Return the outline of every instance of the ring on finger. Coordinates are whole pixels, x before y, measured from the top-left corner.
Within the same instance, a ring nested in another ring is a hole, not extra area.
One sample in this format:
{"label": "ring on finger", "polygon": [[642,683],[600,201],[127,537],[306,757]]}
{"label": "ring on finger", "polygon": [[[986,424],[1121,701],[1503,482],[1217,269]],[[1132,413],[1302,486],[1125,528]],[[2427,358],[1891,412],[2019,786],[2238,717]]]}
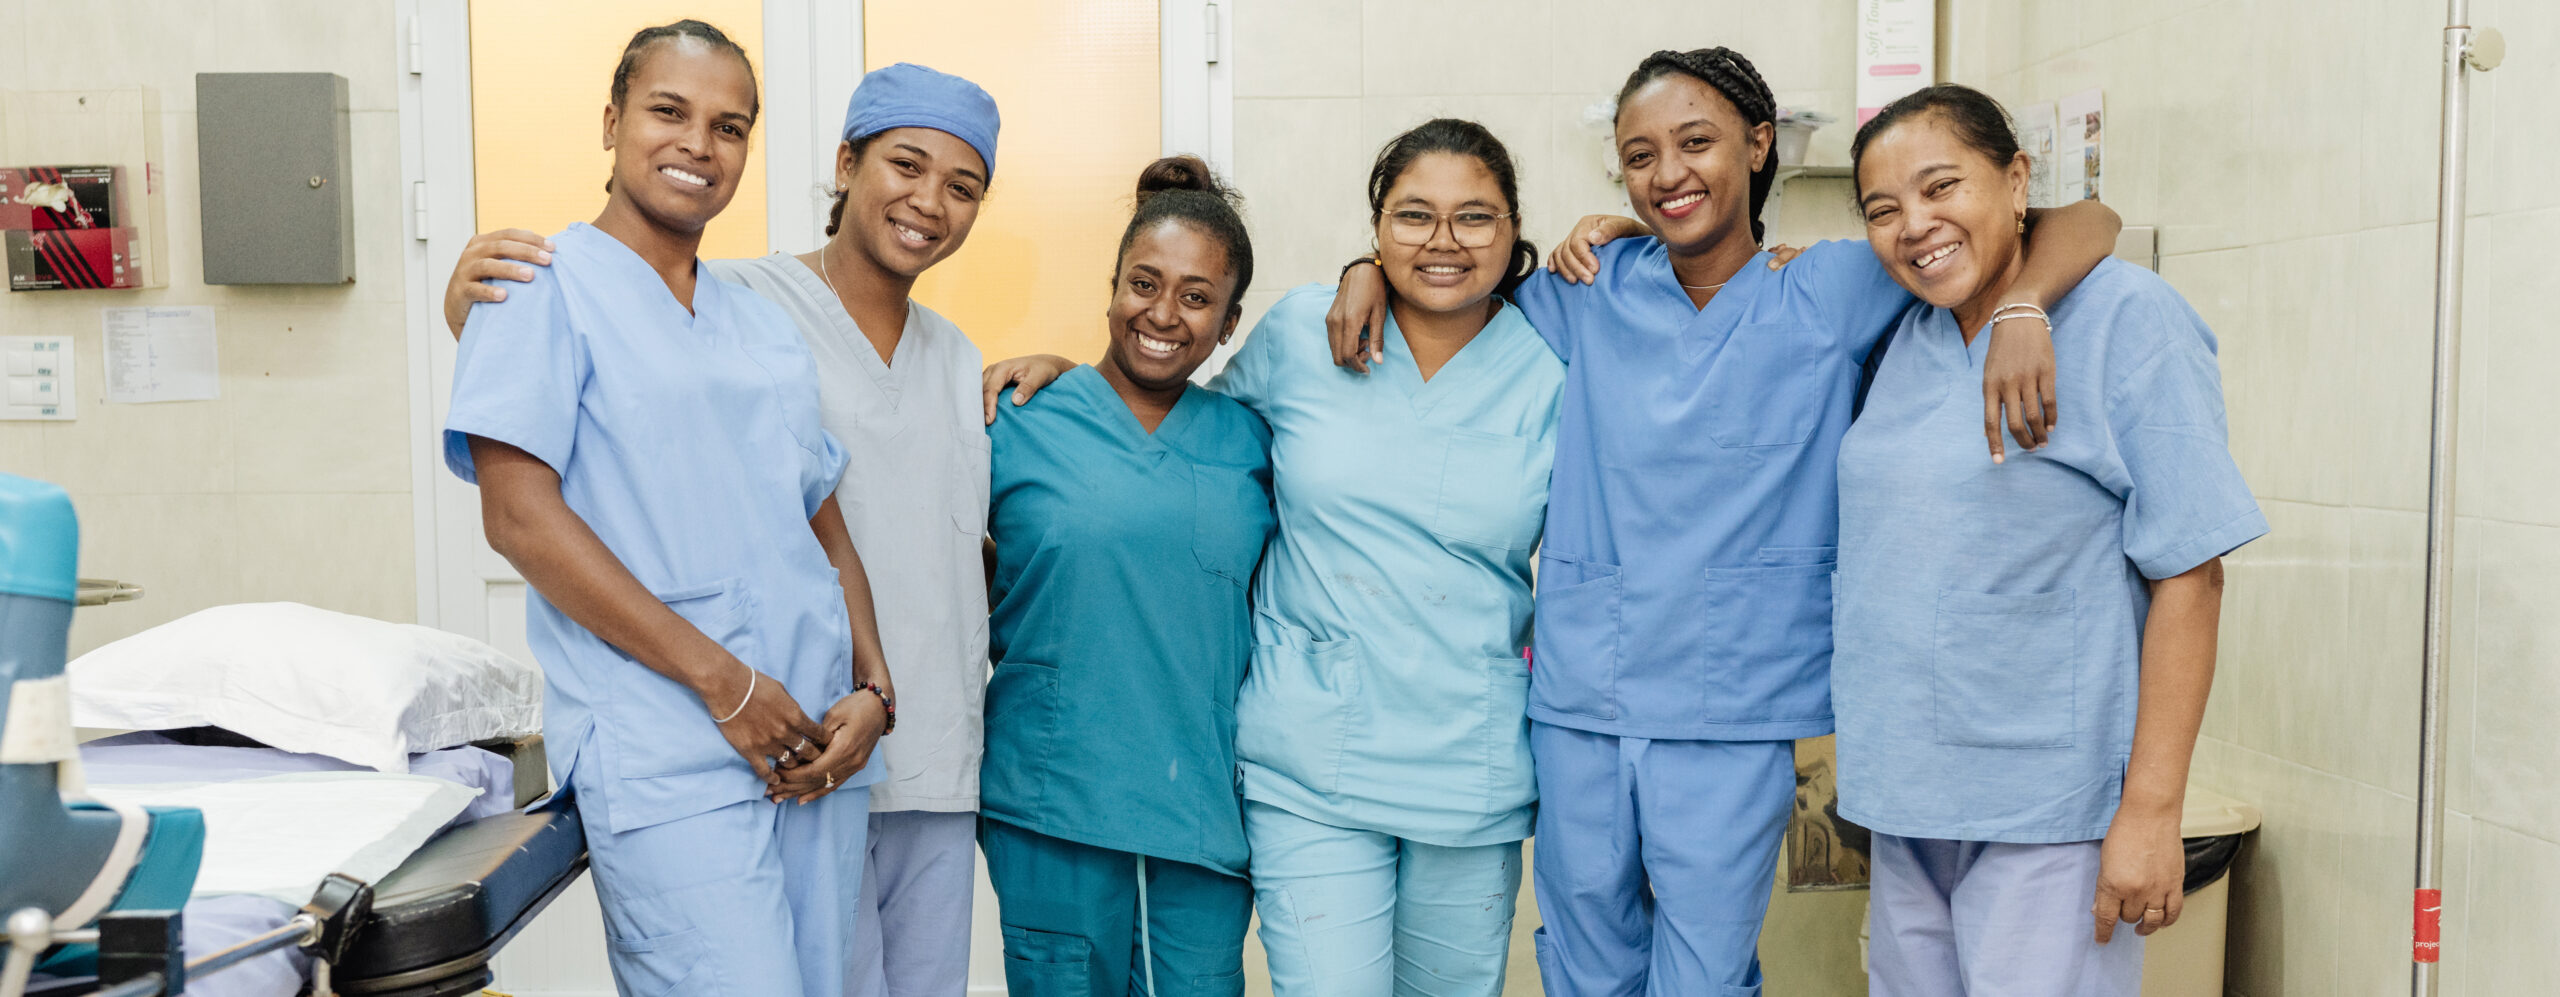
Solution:
{"label": "ring on finger", "polygon": [[835,781],[831,774],[825,774],[824,788],[830,790],[834,789]]}

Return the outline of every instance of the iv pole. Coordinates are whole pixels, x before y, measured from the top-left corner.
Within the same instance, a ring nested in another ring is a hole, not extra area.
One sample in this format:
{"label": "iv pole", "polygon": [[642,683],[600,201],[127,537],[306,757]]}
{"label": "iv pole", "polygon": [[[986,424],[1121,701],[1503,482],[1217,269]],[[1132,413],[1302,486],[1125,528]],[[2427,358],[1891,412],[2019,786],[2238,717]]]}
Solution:
{"label": "iv pole", "polygon": [[2436,997],[2441,952],[2443,783],[2445,734],[2443,709],[2444,663],[2448,646],[2449,563],[2454,535],[2453,495],[2465,205],[2469,70],[2493,70],[2504,57],[2504,42],[2494,29],[2474,29],[2468,22],[2468,0],[2448,0],[2448,23],[2444,33],[2443,99],[2433,337],[2433,375],[2425,584],[2425,607],[2411,983],[2413,997]]}

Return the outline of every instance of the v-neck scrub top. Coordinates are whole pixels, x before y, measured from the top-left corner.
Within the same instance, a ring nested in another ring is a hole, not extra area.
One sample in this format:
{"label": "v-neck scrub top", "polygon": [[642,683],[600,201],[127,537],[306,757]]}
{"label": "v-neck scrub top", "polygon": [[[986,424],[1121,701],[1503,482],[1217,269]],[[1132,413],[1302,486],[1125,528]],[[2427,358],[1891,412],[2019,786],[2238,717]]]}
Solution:
{"label": "v-neck scrub top", "polygon": [[1268,311],[1212,386],[1254,410],[1270,424],[1277,530],[1255,582],[1253,665],[1237,705],[1245,796],[1322,824],[1376,831],[1452,848],[1527,838],[1535,792],[1525,728],[1531,557],[1543,527],[1563,367],[1516,308],[1505,306],[1426,382],[1390,316],[1385,361],[1364,376],[1334,366],[1323,322],[1335,289],[1311,284],[1292,291]]}
{"label": "v-neck scrub top", "polygon": [[2141,636],[2150,602],[2146,581],[2175,577],[2266,533],[2268,526],[2228,451],[2214,334],[2170,287],[2150,271],[2108,259],[2055,306],[2057,389],[2068,405],[2048,444],[1992,465],[1982,443],[1978,384],[1990,336],[1966,344],[1949,311],[1917,305],[1905,317],[1839,457],[1842,517],[1836,667],[1841,815],[1882,833],[1910,838],[2053,844],[2103,838],[2119,801],[2138,705]]}
{"label": "v-neck scrub top", "polygon": [[986,753],[981,782],[983,815],[1055,838],[1243,874],[1247,857],[1235,768],[1236,697],[1252,647],[1247,589],[1271,528],[1269,430],[1244,406],[1205,388],[1189,387],[1151,435],[1097,370],[1078,366],[1021,406],[1003,405],[994,426],[991,531],[997,545],[990,646],[995,665],[986,700]]}
{"label": "v-neck scrub top", "polygon": [[1567,366],[1536,602],[1536,650],[1529,715],[1537,721],[1623,737],[1778,741],[1830,733],[1831,578],[1837,542],[1836,455],[1865,355],[1912,298],[1891,281],[1864,242],[1822,242],[1774,273],[1758,254],[1701,310],[1677,285],[1663,244],[1649,236],[1604,244],[1597,284],[1580,286],[1542,270],[1523,283],[1514,300]]}
{"label": "v-neck scrub top", "polygon": [[[807,523],[845,471],[845,452],[820,424],[817,381],[797,328],[778,308],[745,290],[698,275],[690,314],[646,261],[609,235],[577,223],[555,237],[555,262],[500,302],[473,305],[462,337],[443,442],[446,464],[458,477],[477,483],[468,438],[481,437],[520,448],[558,472],[564,501],[650,593],[741,661],[781,683],[813,718],[852,691],[849,623],[837,574]],[[528,598],[527,637],[546,676],[545,725],[556,782],[591,764],[611,791],[581,796],[581,810],[609,831],[624,832],[762,797],[765,785],[725,740],[699,696],[599,639],[551,605],[538,589]],[[848,784],[862,786],[879,778],[876,762]]]}
{"label": "v-neck scrub top", "polygon": [[963,812],[976,810],[987,664],[986,593],[981,543],[988,506],[988,443],[980,403],[981,353],[951,321],[911,301],[902,334],[887,364],[817,273],[788,253],[759,258],[705,262],[705,269],[780,306],[796,323],[816,364],[822,424],[845,447],[851,468],[835,491],[840,511],[870,582],[883,648],[899,699],[899,730],[878,742],[888,775],[870,791],[872,810]]}

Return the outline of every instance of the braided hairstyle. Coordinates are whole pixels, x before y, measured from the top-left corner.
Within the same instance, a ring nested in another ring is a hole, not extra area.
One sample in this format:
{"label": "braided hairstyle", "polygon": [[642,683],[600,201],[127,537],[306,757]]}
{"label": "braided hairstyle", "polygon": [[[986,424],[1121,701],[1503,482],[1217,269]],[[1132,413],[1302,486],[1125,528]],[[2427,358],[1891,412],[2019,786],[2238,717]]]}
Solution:
{"label": "braided hairstyle", "polygon": [[1191,154],[1161,158],[1143,169],[1136,186],[1136,204],[1115,256],[1114,286],[1118,281],[1117,270],[1140,232],[1162,221],[1175,220],[1220,242],[1226,254],[1227,269],[1235,279],[1227,304],[1229,314],[1239,309],[1253,272],[1252,245],[1238,210],[1242,196],[1212,173],[1206,163]]}
{"label": "braided hairstyle", "polygon": [[[1647,56],[1631,74],[1615,100],[1621,110],[1628,99],[1643,86],[1666,75],[1681,74],[1701,81],[1732,103],[1749,126],[1775,123],[1776,109],[1773,92],[1750,60],[1729,48],[1719,46],[1687,51],[1662,50]],[[1766,236],[1760,213],[1777,174],[1778,165],[1774,152],[1753,173],[1750,186],[1750,225],[1755,244]]]}
{"label": "braided hairstyle", "polygon": [[[739,59],[748,74],[750,93],[750,125],[760,116],[760,86],[757,81],[753,62],[741,46],[716,27],[700,20],[684,19],[668,24],[645,28],[636,33],[626,45],[611,79],[610,102],[614,107],[622,107],[626,101],[631,80],[646,53],[661,43],[690,38],[718,50],[725,50]],[[609,177],[605,188],[610,194],[612,187]]]}
{"label": "braided hairstyle", "polygon": [[[1506,147],[1485,126],[1473,121],[1437,117],[1397,136],[1383,147],[1373,165],[1367,186],[1374,228],[1382,218],[1387,195],[1397,180],[1421,157],[1437,152],[1472,157],[1494,176],[1518,234],[1522,222],[1515,167]],[[1510,251],[1510,266],[1494,292],[1506,298],[1537,268],[1538,258],[1532,242],[1516,235]]]}

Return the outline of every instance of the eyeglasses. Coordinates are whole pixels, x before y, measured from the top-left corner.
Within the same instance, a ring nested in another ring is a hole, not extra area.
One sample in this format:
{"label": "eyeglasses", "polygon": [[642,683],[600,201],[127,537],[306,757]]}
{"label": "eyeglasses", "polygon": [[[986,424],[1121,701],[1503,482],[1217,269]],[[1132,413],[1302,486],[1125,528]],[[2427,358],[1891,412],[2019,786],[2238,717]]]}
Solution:
{"label": "eyeglasses", "polygon": [[1496,213],[1474,208],[1445,213],[1403,208],[1387,214],[1389,233],[1396,243],[1409,246],[1424,246],[1430,242],[1445,220],[1456,243],[1463,248],[1483,248],[1493,244],[1502,220],[1513,217],[1512,213]]}

